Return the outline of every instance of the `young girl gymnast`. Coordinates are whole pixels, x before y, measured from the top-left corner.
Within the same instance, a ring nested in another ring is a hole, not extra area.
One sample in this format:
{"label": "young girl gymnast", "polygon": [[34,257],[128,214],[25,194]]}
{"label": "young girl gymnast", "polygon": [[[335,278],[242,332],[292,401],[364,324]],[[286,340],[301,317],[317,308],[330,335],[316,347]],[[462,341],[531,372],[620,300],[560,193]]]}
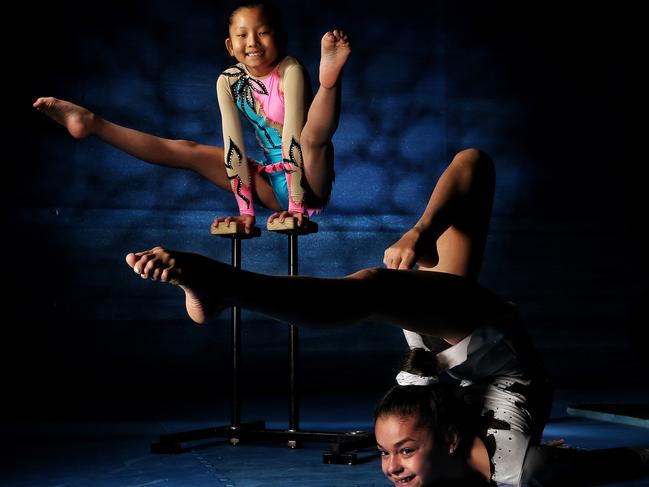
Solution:
{"label": "young girl gymnast", "polygon": [[[344,32],[337,30],[325,33],[322,39],[318,91],[312,100],[310,83],[304,68],[296,59],[284,53],[287,37],[280,14],[271,3],[262,0],[239,2],[230,13],[226,48],[237,64],[225,70],[217,79],[217,96],[221,113],[224,149],[189,141],[164,139],[114,124],[75,104],[49,97],[38,98],[33,106],[66,127],[73,137],[82,138],[92,135],[144,161],[160,165],[193,170],[221,188],[232,191],[239,208],[239,217],[218,217],[215,223],[237,221],[249,232],[255,222],[254,203],[275,211],[268,220],[294,215],[300,224],[310,214],[325,206],[329,199],[334,178],[332,138],[338,124],[340,113],[340,78],[343,67],[351,51],[350,43]],[[263,153],[263,160],[256,162],[249,158],[243,142],[240,117],[248,121],[254,129]]]}

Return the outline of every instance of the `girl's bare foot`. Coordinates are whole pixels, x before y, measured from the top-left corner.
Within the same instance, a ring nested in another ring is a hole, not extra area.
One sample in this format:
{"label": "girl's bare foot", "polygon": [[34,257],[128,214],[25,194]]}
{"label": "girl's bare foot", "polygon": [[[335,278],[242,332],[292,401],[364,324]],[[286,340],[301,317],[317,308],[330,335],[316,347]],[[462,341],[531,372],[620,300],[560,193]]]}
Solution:
{"label": "girl's bare foot", "polygon": [[320,85],[325,88],[332,88],[338,83],[342,69],[351,51],[351,47],[348,38],[343,31],[336,30],[325,33],[321,41],[321,56],[319,76]]}
{"label": "girl's bare foot", "polygon": [[127,264],[142,278],[170,283],[179,286],[185,293],[186,310],[190,318],[197,323],[203,323],[229,305],[222,296],[226,286],[222,284],[228,282],[232,276],[232,268],[227,265],[200,255],[156,247],[148,251],[127,254],[126,259]]}
{"label": "girl's bare foot", "polygon": [[85,108],[64,100],[60,100],[52,97],[41,97],[36,100],[33,105],[35,108],[65,127],[74,138],[79,139],[83,139],[92,133],[92,127],[95,120],[95,115]]}

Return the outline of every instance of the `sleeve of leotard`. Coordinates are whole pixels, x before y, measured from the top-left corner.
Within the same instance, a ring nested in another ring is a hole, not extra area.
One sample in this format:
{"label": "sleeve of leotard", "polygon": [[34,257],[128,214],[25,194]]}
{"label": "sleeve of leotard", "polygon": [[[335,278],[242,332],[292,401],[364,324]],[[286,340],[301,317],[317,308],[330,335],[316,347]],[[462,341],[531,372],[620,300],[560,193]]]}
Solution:
{"label": "sleeve of leotard", "polygon": [[218,103],[221,115],[223,137],[224,157],[225,168],[241,215],[255,215],[252,193],[252,178],[250,165],[246,156],[240,117],[235,102],[230,83],[229,78],[223,74],[217,79],[216,90]]}
{"label": "sleeve of leotard", "polygon": [[303,159],[300,138],[302,130],[306,122],[308,98],[310,91],[306,85],[307,81],[303,68],[296,60],[290,60],[280,73],[282,82],[279,88],[283,91],[285,106],[282,136],[282,152],[284,162],[290,164],[290,168],[285,171],[289,193],[288,209],[292,212],[305,213],[304,196],[304,189],[302,185],[303,169]]}

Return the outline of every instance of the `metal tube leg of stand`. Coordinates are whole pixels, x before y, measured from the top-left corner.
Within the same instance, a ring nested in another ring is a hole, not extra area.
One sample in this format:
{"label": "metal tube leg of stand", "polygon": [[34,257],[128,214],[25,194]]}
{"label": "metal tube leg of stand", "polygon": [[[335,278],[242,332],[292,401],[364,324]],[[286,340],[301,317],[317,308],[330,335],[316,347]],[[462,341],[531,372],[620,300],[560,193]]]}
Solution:
{"label": "metal tube leg of stand", "polygon": [[[241,311],[238,306],[234,306],[231,311],[232,345],[232,388],[231,411],[231,426],[235,428],[240,426],[241,422],[241,411],[239,386],[240,374],[241,331]],[[241,268],[241,240],[236,237],[232,237],[232,266],[235,268]]]}
{"label": "metal tube leg of stand", "polygon": [[288,260],[288,276],[298,276],[298,235],[290,232],[289,237]]}
{"label": "metal tube leg of stand", "polygon": [[298,328],[293,325],[289,325],[289,337],[290,385],[290,394],[289,417],[289,430],[294,431],[299,431],[299,395],[297,389],[297,365],[298,343]]}
{"label": "metal tube leg of stand", "polygon": [[[299,396],[297,388],[297,380],[298,340],[299,336],[297,327],[293,325],[289,325],[289,345],[290,389],[289,420],[289,430],[294,431],[299,431]],[[289,266],[288,271],[289,275],[294,276],[298,275],[298,235],[291,233],[289,235],[288,264]]]}

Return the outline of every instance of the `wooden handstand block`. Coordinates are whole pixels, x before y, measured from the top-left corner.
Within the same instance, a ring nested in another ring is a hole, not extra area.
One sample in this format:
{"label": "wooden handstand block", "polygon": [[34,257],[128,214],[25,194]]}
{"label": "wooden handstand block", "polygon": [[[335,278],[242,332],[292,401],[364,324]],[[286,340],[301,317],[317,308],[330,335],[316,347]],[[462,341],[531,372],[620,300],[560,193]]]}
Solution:
{"label": "wooden handstand block", "polygon": [[280,219],[278,218],[267,224],[267,230],[282,233],[294,233],[302,235],[313,233],[317,233],[318,229],[318,225],[316,222],[309,220],[303,220],[302,226],[298,227],[298,220],[294,217],[286,217],[284,222],[280,222]]}
{"label": "wooden handstand block", "polygon": [[245,232],[245,226],[239,222],[232,221],[227,225],[223,222],[219,222],[218,224],[212,223],[210,230],[212,235],[225,236],[236,236],[240,238],[251,238],[260,236],[261,232],[259,228],[255,226],[253,226],[249,234]]}

